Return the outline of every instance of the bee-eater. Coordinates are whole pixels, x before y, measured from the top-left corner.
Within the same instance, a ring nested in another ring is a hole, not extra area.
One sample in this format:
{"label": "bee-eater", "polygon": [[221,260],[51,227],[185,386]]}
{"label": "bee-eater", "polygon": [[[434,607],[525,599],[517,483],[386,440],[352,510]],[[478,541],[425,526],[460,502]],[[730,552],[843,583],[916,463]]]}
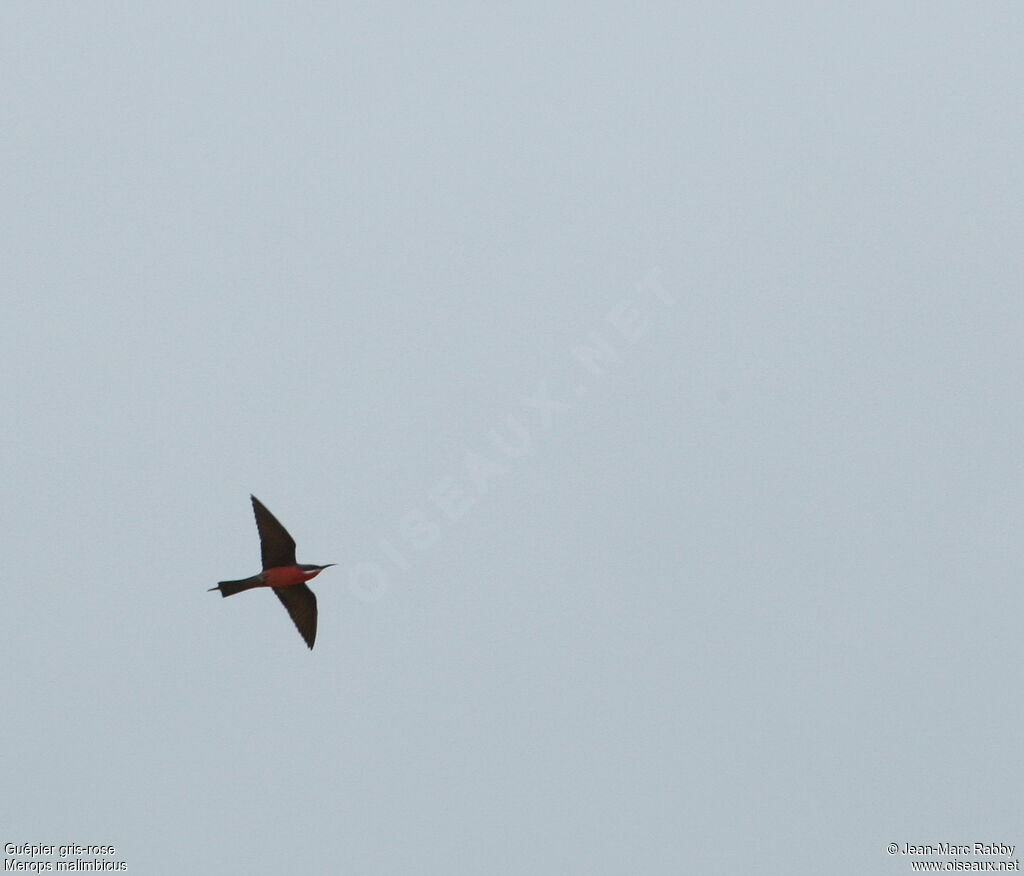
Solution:
{"label": "bee-eater", "polygon": [[315,577],[324,569],[336,564],[316,565],[296,563],[296,543],[282,525],[256,497],[250,495],[260,538],[263,572],[249,578],[232,581],[223,581],[210,590],[218,590],[226,597],[257,587],[271,587],[286,609],[309,648],[313,649],[317,628],[317,606],[315,594],[309,589],[305,582]]}

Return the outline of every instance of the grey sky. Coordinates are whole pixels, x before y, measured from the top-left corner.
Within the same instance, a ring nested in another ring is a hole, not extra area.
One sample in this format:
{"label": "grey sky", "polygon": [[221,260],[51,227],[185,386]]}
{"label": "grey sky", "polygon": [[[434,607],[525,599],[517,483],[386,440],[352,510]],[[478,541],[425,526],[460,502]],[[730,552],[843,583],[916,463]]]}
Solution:
{"label": "grey sky", "polygon": [[[1022,18],[1017,4],[535,4],[500,10],[477,4],[6,4],[0,5],[2,384],[4,486],[0,842],[113,844],[131,873],[910,874],[912,857],[886,854],[887,843],[1006,842],[1023,858],[1021,729],[1022,417]],[[312,582],[321,607],[317,648],[309,653],[271,593],[222,598],[206,588],[260,568],[250,491],[295,535],[300,562],[338,563]]]}

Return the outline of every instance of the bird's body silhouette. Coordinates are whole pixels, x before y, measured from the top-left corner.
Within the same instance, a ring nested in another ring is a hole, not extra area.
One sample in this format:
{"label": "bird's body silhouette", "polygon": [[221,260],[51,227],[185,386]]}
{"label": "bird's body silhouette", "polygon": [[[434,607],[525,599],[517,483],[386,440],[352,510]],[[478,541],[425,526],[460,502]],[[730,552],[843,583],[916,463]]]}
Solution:
{"label": "bird's body silhouette", "polygon": [[302,637],[311,650],[314,645],[317,628],[317,604],[315,595],[305,583],[333,564],[322,565],[300,564],[296,563],[296,543],[282,525],[256,497],[251,495],[251,499],[260,539],[263,572],[246,579],[221,582],[210,590],[219,590],[224,598],[256,587],[271,587],[288,612]]}

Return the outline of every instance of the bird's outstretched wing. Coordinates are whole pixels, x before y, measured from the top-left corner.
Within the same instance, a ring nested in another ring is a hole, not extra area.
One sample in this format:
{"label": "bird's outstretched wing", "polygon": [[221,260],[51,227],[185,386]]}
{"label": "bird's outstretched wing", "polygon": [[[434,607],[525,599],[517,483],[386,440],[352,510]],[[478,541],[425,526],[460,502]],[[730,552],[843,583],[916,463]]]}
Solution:
{"label": "bird's outstretched wing", "polygon": [[317,605],[315,595],[304,582],[296,585],[272,588],[289,613],[296,627],[310,649],[314,646],[317,629]]}
{"label": "bird's outstretched wing", "polygon": [[251,499],[260,538],[263,569],[296,565],[296,543],[280,523],[256,497],[251,495]]}

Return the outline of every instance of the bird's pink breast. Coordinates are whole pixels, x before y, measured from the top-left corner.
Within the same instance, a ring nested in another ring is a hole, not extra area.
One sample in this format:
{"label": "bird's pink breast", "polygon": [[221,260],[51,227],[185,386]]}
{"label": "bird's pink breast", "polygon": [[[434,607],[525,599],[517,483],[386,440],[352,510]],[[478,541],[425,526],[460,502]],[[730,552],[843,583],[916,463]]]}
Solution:
{"label": "bird's pink breast", "polygon": [[316,576],[317,572],[307,572],[295,566],[278,567],[265,570],[264,577],[268,585],[274,587],[280,587],[293,586],[311,579]]}

